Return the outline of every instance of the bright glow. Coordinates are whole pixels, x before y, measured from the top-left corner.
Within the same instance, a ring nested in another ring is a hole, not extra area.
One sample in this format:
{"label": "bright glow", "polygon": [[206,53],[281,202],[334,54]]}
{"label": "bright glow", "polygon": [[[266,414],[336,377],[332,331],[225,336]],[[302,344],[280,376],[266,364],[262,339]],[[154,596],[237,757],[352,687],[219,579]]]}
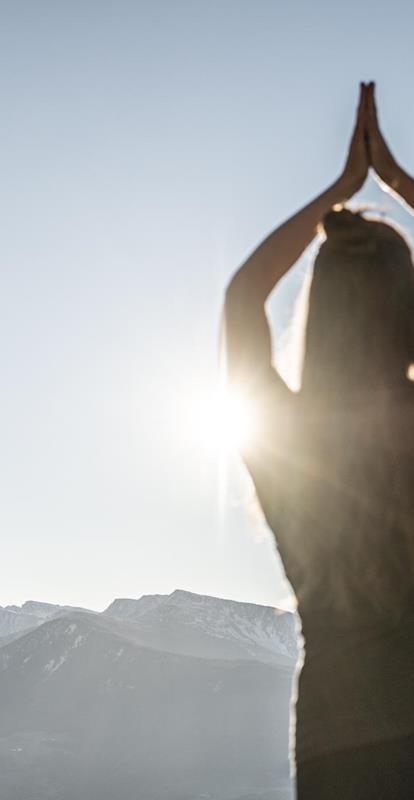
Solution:
{"label": "bright glow", "polygon": [[229,391],[223,387],[200,397],[191,397],[191,403],[192,407],[187,418],[188,431],[192,440],[197,442],[207,449],[223,454],[234,453],[247,445],[252,438],[254,431],[253,409],[241,392]]}
{"label": "bright glow", "polygon": [[216,408],[212,422],[216,426],[219,443],[223,449],[239,449],[247,446],[253,435],[253,418],[252,409],[245,397],[240,393],[234,391],[232,392],[221,391],[217,400]]}

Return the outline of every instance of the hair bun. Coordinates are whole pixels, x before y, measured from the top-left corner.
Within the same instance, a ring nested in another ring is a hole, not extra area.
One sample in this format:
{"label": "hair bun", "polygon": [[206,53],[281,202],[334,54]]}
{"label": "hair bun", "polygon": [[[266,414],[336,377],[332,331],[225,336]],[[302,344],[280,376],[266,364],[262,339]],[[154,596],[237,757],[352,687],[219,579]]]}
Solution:
{"label": "hair bun", "polygon": [[354,232],[360,225],[363,220],[358,212],[355,213],[346,208],[342,208],[337,211],[332,209],[326,214],[323,220],[323,227],[326,234],[328,236],[339,234],[339,235]]}

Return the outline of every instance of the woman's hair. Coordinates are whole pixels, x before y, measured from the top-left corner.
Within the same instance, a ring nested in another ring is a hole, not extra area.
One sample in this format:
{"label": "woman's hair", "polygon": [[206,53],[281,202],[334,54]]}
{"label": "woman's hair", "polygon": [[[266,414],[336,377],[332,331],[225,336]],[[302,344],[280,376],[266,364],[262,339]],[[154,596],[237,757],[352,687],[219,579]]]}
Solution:
{"label": "woman's hair", "polygon": [[[315,582],[323,577],[328,598],[339,606],[343,597],[343,607],[358,597],[368,597],[372,607],[397,617],[414,585],[414,514],[411,397],[405,377],[414,358],[414,269],[411,250],[403,236],[393,225],[344,209],[329,212],[324,219],[325,239],[316,256],[310,288],[302,376],[302,397],[307,408],[314,408],[322,426],[310,447],[316,463],[319,455],[328,472],[325,479],[338,484],[338,502],[331,512],[340,535],[337,541],[321,528],[318,548],[312,538],[304,536],[302,559],[308,570],[314,556],[318,560],[327,539],[342,567],[337,570],[335,559],[322,569],[315,564]],[[377,390],[383,387],[391,402],[377,401]],[[328,462],[324,454],[324,424],[330,444]],[[318,416],[317,409],[328,398],[329,413]],[[368,390],[360,404],[358,398],[361,390]],[[356,404],[349,405],[346,399],[357,398]],[[330,512],[324,506],[322,517]]]}
{"label": "woman's hair", "polygon": [[326,237],[316,256],[309,295],[302,378],[302,387],[308,395],[321,395],[356,390],[364,385],[376,385],[393,381],[406,374],[410,364],[414,361],[414,270],[410,248],[401,234],[390,224],[343,209],[339,211],[330,211],[325,217],[323,225]]}
{"label": "woman's hair", "polygon": [[[365,606],[395,623],[414,592],[414,492],[414,457],[412,451],[412,395],[408,381],[404,382],[410,364],[414,362],[414,269],[410,247],[396,227],[378,219],[344,209],[329,212],[324,219],[325,239],[316,256],[308,294],[307,311],[301,294],[295,317],[296,334],[303,334],[303,352],[296,351],[296,361],[302,361],[301,390],[295,408],[294,425],[289,428],[286,468],[278,471],[281,495],[293,501],[280,507],[281,547],[284,535],[290,542],[285,563],[288,572],[301,576],[298,581],[325,609],[339,609],[343,619],[353,621],[356,607],[359,613]],[[377,388],[394,389],[389,403],[378,401]],[[281,436],[277,451],[279,460],[285,458]],[[357,403],[348,404],[351,395]]]}

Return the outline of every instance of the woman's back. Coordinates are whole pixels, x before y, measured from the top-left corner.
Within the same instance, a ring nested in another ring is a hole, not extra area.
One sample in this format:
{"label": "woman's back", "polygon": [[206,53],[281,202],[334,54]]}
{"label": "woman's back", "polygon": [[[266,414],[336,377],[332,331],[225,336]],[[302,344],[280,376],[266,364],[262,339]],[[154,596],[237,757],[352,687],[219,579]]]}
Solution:
{"label": "woman's back", "polygon": [[260,433],[243,454],[269,525],[275,533],[282,560],[297,597],[306,655],[299,681],[296,752],[301,761],[330,752],[414,733],[414,516],[414,385],[407,379],[396,389],[343,397],[340,409],[319,405],[319,409],[303,395],[266,394],[266,405],[260,408]]}

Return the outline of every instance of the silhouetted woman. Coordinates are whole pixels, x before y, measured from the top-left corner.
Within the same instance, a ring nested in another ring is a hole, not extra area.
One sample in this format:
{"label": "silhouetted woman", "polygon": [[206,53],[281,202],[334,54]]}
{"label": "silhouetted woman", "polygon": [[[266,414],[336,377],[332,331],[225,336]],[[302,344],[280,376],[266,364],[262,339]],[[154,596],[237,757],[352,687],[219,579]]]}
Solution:
{"label": "silhouetted woman", "polygon": [[[300,673],[296,709],[296,744],[297,791],[299,800],[414,800],[414,386],[407,374],[414,357],[414,270],[409,246],[395,227],[347,210],[332,211],[362,187],[370,165],[384,184],[414,208],[414,181],[397,165],[381,134],[376,115],[373,84],[362,85],[356,123],[343,173],[327,190],[271,234],[244,263],[228,285],[225,301],[225,347],[229,383],[248,397],[256,415],[255,436],[241,451],[269,526],[273,530],[288,579],[295,590],[305,644],[304,665]],[[301,390],[291,393],[272,366],[270,332],[265,312],[267,297],[315,236],[321,223],[326,235],[315,260],[309,300]]]}

